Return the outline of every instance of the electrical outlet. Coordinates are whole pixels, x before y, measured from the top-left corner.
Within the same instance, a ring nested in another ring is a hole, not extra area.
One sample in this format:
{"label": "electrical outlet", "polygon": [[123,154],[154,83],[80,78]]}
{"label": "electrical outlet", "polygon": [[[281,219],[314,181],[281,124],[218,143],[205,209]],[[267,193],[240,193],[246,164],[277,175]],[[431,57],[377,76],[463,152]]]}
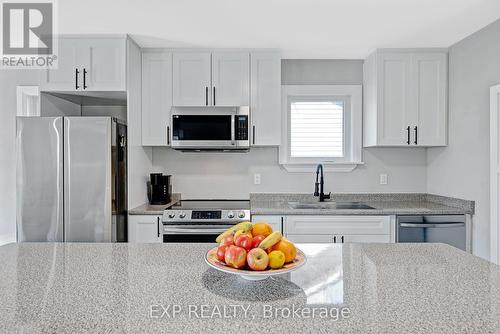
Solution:
{"label": "electrical outlet", "polygon": [[254,185],[260,185],[261,183],[261,174],[257,173],[255,174],[254,175]]}
{"label": "electrical outlet", "polygon": [[387,185],[388,181],[388,175],[386,174],[380,174],[380,184],[383,185]]}

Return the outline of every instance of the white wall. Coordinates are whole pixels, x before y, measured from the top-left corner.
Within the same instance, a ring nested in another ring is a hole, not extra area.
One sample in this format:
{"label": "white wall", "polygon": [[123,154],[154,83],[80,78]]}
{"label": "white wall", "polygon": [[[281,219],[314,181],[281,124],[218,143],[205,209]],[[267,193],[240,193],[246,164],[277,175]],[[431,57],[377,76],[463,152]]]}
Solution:
{"label": "white wall", "polygon": [[452,46],[449,51],[449,146],[444,148],[434,148],[428,150],[428,166],[427,191],[432,193],[469,199],[476,201],[476,213],[473,224],[473,254],[489,259],[489,99],[489,87],[500,83],[500,19],[492,24]]}
{"label": "white wall", "polygon": [[[165,148],[153,148],[153,164],[155,171],[163,172],[174,175],[172,180],[174,191],[182,193],[183,198],[248,198],[250,192],[313,192],[315,173],[289,173],[282,169],[278,163],[278,148],[252,148],[249,153],[184,153]],[[360,166],[350,173],[326,173],[325,190],[335,192],[426,192],[426,154],[424,149],[375,148],[362,150],[365,165]],[[282,84],[362,84],[362,60],[282,60]],[[389,185],[379,185],[379,173],[388,173]],[[253,173],[261,173],[261,185],[253,185]]]}
{"label": "white wall", "polygon": [[0,70],[0,245],[4,243],[16,241],[16,160],[15,156],[16,114],[16,85],[37,85],[38,75],[37,71],[27,70]]}
{"label": "white wall", "polygon": [[[315,173],[289,173],[281,168],[278,163],[278,148],[253,148],[247,153],[188,153],[178,152],[168,148],[153,148],[153,161],[156,171],[172,174],[173,191],[182,193],[183,198],[217,198],[244,199],[248,198],[250,192],[305,192],[312,193],[314,189]],[[325,173],[325,191],[340,192],[426,192],[426,162],[425,151],[420,149],[414,150],[403,149],[372,148],[364,150],[364,157],[365,165],[359,167],[350,173]],[[389,185],[379,185],[379,173],[387,173],[389,177]],[[253,173],[261,173],[261,185],[253,185]]]}

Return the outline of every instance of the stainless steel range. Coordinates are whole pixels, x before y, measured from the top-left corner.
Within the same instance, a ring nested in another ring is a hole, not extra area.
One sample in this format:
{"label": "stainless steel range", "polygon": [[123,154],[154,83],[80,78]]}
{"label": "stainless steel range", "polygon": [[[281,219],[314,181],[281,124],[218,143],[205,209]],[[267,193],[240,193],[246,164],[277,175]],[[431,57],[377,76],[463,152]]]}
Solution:
{"label": "stainless steel range", "polygon": [[162,219],[163,227],[162,225],[163,242],[167,243],[178,242],[202,242],[213,243],[218,235],[230,227],[240,222],[250,220],[250,204],[248,200],[182,200],[176,205],[164,211]]}

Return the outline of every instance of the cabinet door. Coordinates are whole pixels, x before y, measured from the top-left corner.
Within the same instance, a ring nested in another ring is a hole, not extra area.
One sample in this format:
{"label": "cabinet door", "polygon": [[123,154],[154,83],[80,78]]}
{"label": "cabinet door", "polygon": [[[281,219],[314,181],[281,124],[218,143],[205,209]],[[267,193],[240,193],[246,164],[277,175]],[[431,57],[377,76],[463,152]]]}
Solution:
{"label": "cabinet door", "polygon": [[126,91],[126,39],[110,38],[101,39],[97,38],[86,40],[86,61],[84,65],[84,77],[85,81],[84,90],[101,91]]}
{"label": "cabinet door", "polygon": [[173,54],[173,106],[204,106],[211,105],[211,98],[212,94],[210,93],[211,87],[211,57],[210,53],[181,52]]}
{"label": "cabinet door", "polygon": [[168,146],[170,143],[170,119],[172,103],[172,53],[142,53],[142,145],[147,146]]}
{"label": "cabinet door", "polygon": [[162,228],[161,216],[147,215],[129,215],[128,224],[128,243],[157,243],[162,242],[162,236],[160,232],[161,226]]}
{"label": "cabinet door", "polygon": [[251,101],[250,105],[251,111],[252,135],[252,144],[258,146],[279,146],[281,142],[281,57],[279,53],[275,52],[256,52],[251,54]]}
{"label": "cabinet door", "polygon": [[[58,57],[58,68],[40,71],[40,85],[42,91],[73,91],[83,89],[83,66],[80,66],[85,62],[86,52],[86,47],[81,39],[59,38]],[[76,73],[77,69],[79,73]]]}
{"label": "cabinet door", "polygon": [[[420,146],[442,146],[446,145],[446,122],[447,118],[446,114],[447,104],[447,57],[446,53],[415,53],[412,60],[413,84],[415,88],[414,93],[414,103],[412,103],[418,118],[418,122],[412,126],[414,138],[413,144]],[[418,125],[417,129],[414,128]]]}
{"label": "cabinet door", "polygon": [[416,123],[416,118],[412,113],[411,104],[412,92],[411,81],[411,54],[407,53],[382,53],[378,55],[377,66],[377,71],[378,75],[377,82],[378,90],[377,95],[378,105],[378,125],[377,123],[379,145],[392,146],[408,146],[411,142],[408,143],[408,126],[411,134],[411,126]]}
{"label": "cabinet door", "polygon": [[273,231],[279,231],[284,234],[283,227],[283,222],[284,218],[283,216],[271,215],[252,215],[252,223],[254,224],[258,222],[263,222],[268,224],[272,227]]}
{"label": "cabinet door", "polygon": [[214,52],[212,55],[212,105],[217,106],[248,106],[250,102],[249,100],[250,90],[250,79],[249,75],[250,69],[249,52]]}

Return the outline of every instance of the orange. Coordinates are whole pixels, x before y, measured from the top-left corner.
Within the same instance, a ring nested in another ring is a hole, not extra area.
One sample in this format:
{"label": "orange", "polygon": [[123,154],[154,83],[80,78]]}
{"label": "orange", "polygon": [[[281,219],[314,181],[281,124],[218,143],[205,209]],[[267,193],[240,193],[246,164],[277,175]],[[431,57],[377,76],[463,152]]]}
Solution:
{"label": "orange", "polygon": [[285,263],[287,263],[291,262],[295,259],[297,252],[295,245],[291,242],[285,239],[284,238],[270,248],[273,250],[278,250],[283,252],[285,256]]}
{"label": "orange", "polygon": [[262,222],[258,222],[252,226],[252,235],[255,236],[262,235],[266,237],[272,233],[273,232],[272,228],[269,224]]}

